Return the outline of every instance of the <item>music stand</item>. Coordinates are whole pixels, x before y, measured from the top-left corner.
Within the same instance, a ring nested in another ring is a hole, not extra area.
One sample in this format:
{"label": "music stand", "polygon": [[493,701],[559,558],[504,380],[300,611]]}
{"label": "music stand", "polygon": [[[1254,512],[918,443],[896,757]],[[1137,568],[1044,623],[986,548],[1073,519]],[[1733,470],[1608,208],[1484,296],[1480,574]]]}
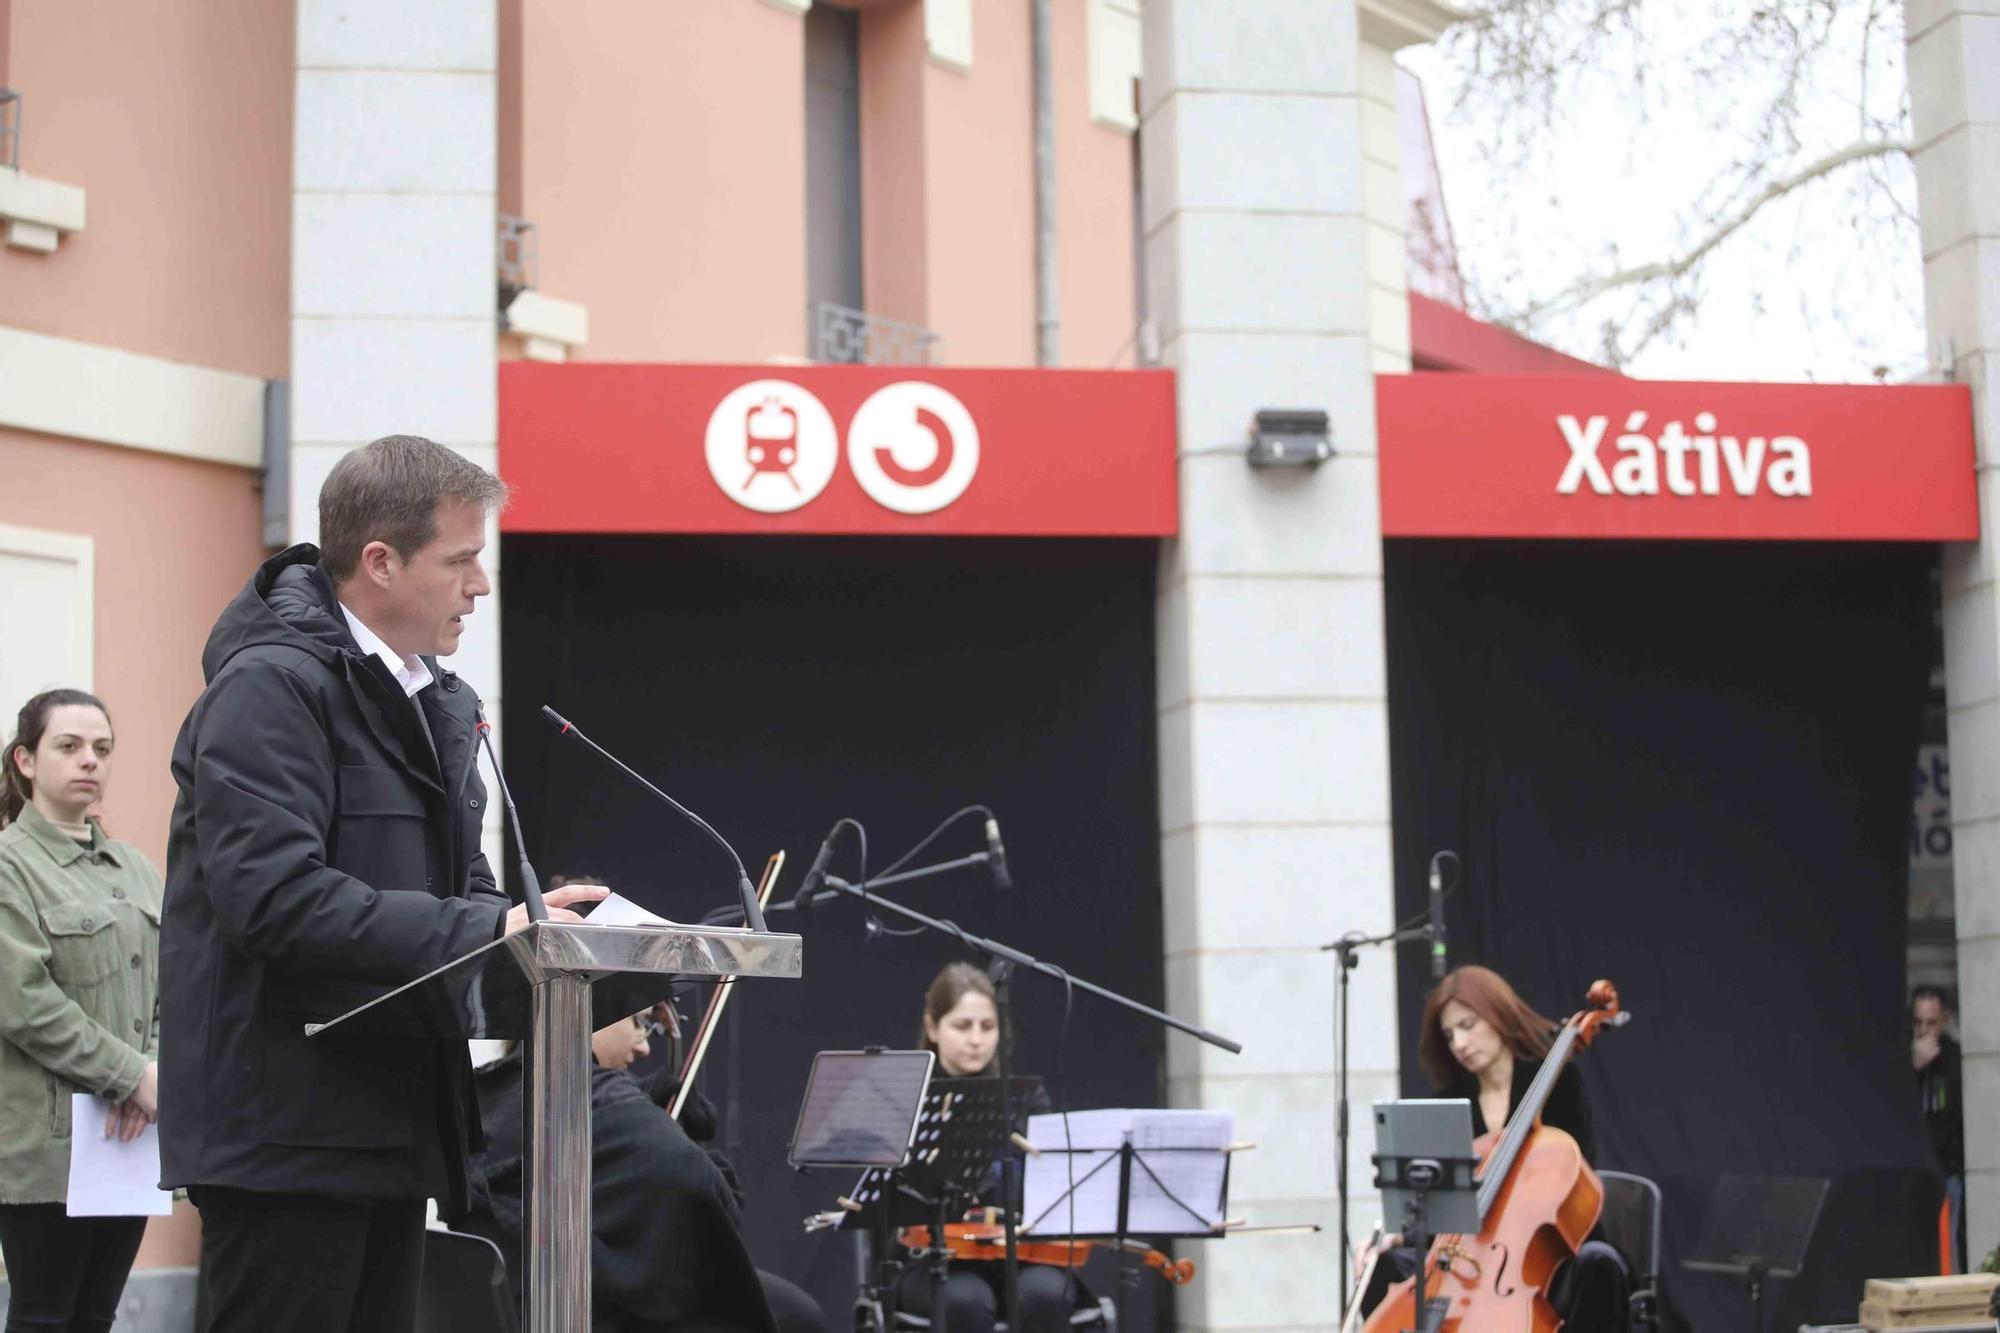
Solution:
{"label": "music stand", "polygon": [[1118,1302],[1121,1318],[1126,1295],[1136,1284],[1137,1270],[1126,1258],[1126,1241],[1135,1235],[1159,1238],[1211,1238],[1221,1234],[1226,1211],[1233,1114],[1177,1108],[1101,1110],[1030,1117],[1030,1138],[1035,1146],[1024,1185],[1023,1235],[1050,1235],[1044,1226],[1057,1222],[1065,1239],[1109,1237],[1121,1263]]}
{"label": "music stand", "polygon": [[[1011,1132],[999,1080],[988,1078],[929,1079],[909,1137],[907,1153],[892,1164],[884,1162],[865,1171],[843,1203],[841,1229],[866,1231],[876,1249],[876,1281],[862,1300],[882,1312],[882,1329],[895,1328],[897,1287],[904,1266],[896,1255],[895,1234],[905,1226],[927,1226],[931,1233],[924,1257],[931,1288],[930,1322],[933,1333],[947,1333],[948,1314],[944,1294],[949,1252],[945,1229],[951,1217],[979,1195],[994,1164],[1008,1151]],[[931,1052],[865,1052],[864,1056],[922,1056],[928,1073]],[[1033,1078],[1015,1080],[1032,1094],[1041,1084]]]}
{"label": "music stand", "polygon": [[1439,1327],[1449,1302],[1440,1300],[1434,1309],[1428,1293],[1428,1253],[1431,1239],[1438,1234],[1476,1235],[1481,1230],[1470,1102],[1464,1099],[1410,1099],[1373,1104],[1377,1151],[1370,1156],[1376,1170],[1375,1185],[1383,1192],[1383,1218],[1402,1217],[1402,1232],[1418,1253],[1415,1293],[1416,1328],[1412,1333],[1431,1333]]}
{"label": "music stand", "polygon": [[1753,1333],[1762,1333],[1764,1282],[1771,1277],[1790,1278],[1798,1276],[1829,1189],[1826,1178],[1770,1176],[1748,1177],[1726,1174],[1717,1179],[1692,1257],[1682,1260],[1686,1270],[1732,1276],[1741,1279],[1750,1298]]}
{"label": "music stand", "polygon": [[[1025,1182],[1023,1234],[1122,1240],[1131,1235],[1209,1239],[1220,1233],[1226,1212],[1230,1145],[1234,1124],[1231,1113],[1176,1108],[1052,1113],[1030,1117],[1030,1138],[1036,1150]],[[1116,1192],[1100,1182],[1116,1175]],[[1066,1224],[1060,1232],[1048,1229],[1052,1221]]]}

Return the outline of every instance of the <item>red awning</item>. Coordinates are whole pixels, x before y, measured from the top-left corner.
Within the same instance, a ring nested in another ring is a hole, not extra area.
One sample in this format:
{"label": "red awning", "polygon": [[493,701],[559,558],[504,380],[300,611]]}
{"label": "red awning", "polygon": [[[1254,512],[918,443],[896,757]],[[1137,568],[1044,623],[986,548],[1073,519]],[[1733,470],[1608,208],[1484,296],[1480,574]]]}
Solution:
{"label": "red awning", "polygon": [[1964,385],[1872,386],[1637,381],[1618,376],[1466,375],[1379,375],[1377,385],[1382,527],[1385,536],[1890,540],[1977,540],[1979,530],[1970,393]]}
{"label": "red awning", "polygon": [[515,493],[501,525],[514,532],[727,533],[1171,536],[1177,525],[1174,381],[1171,372],[936,369],[911,367],[546,364],[508,361],[500,366],[500,464]]}

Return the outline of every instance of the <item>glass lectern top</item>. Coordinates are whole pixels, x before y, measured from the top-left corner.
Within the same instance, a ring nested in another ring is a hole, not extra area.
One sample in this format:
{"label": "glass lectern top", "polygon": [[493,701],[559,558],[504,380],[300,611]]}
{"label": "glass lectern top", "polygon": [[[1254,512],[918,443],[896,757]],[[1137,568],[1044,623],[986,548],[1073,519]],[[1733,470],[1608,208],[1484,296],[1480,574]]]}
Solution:
{"label": "glass lectern top", "polygon": [[797,934],[759,933],[731,927],[623,927],[543,921],[491,943],[431,973],[344,1014],[306,1025],[307,1036],[382,1033],[438,1038],[525,1038],[529,1028],[531,988],[556,973],[589,979],[595,1029],[666,999],[669,987],[679,979],[736,976],[798,978],[802,969],[802,940]]}

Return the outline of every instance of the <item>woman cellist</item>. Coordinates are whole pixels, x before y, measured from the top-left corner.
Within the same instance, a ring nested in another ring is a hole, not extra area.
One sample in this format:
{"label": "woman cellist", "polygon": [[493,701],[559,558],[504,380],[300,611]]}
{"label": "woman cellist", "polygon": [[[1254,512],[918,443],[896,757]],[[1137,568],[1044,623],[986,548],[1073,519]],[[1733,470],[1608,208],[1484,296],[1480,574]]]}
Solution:
{"label": "woman cellist", "polygon": [[[1497,1136],[1533,1087],[1562,1027],[1531,1009],[1501,975],[1481,966],[1464,966],[1446,975],[1426,998],[1418,1056],[1441,1096],[1468,1099],[1473,1105],[1475,1135]],[[1629,1268],[1614,1247],[1592,1238],[1555,1271],[1545,1294],[1569,1333],[1624,1333],[1629,1327]],[[1591,1119],[1579,1074],[1567,1064],[1545,1094],[1539,1112],[1541,1124],[1564,1131],[1574,1140],[1586,1164],[1595,1155]],[[1382,1252],[1362,1301],[1363,1311],[1373,1311],[1392,1284],[1413,1276],[1419,1257],[1394,1233],[1377,1244]]]}

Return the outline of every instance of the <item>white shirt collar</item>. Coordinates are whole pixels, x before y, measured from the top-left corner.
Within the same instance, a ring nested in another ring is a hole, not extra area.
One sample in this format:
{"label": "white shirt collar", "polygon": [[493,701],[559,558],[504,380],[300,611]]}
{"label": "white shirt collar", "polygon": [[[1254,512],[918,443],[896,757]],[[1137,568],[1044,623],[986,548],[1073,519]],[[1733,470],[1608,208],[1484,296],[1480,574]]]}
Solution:
{"label": "white shirt collar", "polygon": [[409,697],[413,697],[421,690],[432,683],[434,676],[420,658],[415,656],[404,657],[398,654],[367,626],[343,603],[341,609],[357,645],[364,653],[378,657],[387,667]]}

